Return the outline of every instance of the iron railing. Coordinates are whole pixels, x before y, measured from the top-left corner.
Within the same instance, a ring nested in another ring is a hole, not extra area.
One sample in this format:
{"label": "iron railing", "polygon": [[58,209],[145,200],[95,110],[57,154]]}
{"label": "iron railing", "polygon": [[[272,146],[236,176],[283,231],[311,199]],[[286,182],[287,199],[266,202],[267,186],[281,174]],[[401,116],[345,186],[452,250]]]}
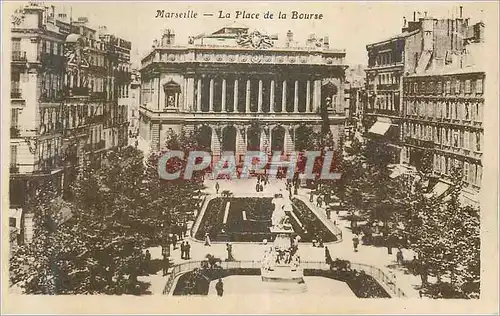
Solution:
{"label": "iron railing", "polygon": [[[378,268],[371,265],[358,263],[351,263],[351,269],[362,271],[374,278],[378,282],[387,290],[389,290],[391,297],[395,297],[402,298],[407,297],[406,293],[396,284],[395,279],[388,276],[385,272]],[[182,274],[193,270],[201,266],[202,261],[190,261],[192,262],[181,263],[173,266],[170,274],[167,279],[163,292],[164,295],[169,295],[173,292],[173,288],[176,278]],[[261,269],[261,261],[237,261],[225,262],[220,262],[220,266],[224,269]],[[304,269],[309,269],[322,270],[326,271],[330,270],[330,265],[325,262],[306,261],[302,261],[300,266]]]}
{"label": "iron railing", "polygon": [[25,61],[27,60],[26,53],[25,51],[12,51],[12,61]]}

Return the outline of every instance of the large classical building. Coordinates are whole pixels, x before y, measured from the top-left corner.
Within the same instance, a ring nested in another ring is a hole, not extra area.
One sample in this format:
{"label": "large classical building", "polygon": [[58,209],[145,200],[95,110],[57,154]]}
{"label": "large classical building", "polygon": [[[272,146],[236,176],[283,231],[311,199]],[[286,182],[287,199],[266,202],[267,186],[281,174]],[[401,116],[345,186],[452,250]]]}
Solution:
{"label": "large classical building", "polygon": [[197,130],[202,136],[201,142],[217,157],[223,151],[233,151],[242,156],[247,150],[276,151],[288,152],[303,149],[308,145],[300,141],[302,136],[313,130],[319,131],[327,122],[336,142],[342,132],[344,121],[343,89],[345,65],[345,51],[330,48],[328,38],[318,38],[312,35],[301,45],[294,40],[294,34],[290,31],[280,40],[277,35],[270,35],[234,24],[198,36],[190,37],[187,45],[176,45],[174,32],[170,30],[165,31],[160,41],[156,41],[151,52],[142,59],[140,138],[153,150],[163,147],[168,134]]}
{"label": "large classical building", "polygon": [[94,161],[108,149],[127,145],[127,117],[122,98],[126,96],[125,88],[129,83],[128,67],[130,56],[131,43],[107,33],[104,27],[97,30],[90,27],[86,18],[74,19],[64,12],[56,12],[56,8],[32,3],[20,7],[12,16],[11,32],[12,47],[11,69],[10,182],[9,202],[11,210],[10,223],[20,241],[31,239],[30,219],[32,215],[26,207],[39,186],[50,179],[53,187],[61,193],[68,192],[67,188],[76,176],[79,168],[85,161]]}

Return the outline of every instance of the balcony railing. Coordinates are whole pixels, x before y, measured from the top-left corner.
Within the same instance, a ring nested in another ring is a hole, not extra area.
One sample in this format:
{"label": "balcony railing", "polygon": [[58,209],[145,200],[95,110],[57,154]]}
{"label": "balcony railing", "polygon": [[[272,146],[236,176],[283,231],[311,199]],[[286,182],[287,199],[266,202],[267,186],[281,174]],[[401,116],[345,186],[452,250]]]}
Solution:
{"label": "balcony railing", "polygon": [[54,156],[54,157],[47,158],[45,159],[41,159],[39,162],[40,171],[46,171],[51,170],[56,168],[58,164],[59,158]]}
{"label": "balcony railing", "polygon": [[22,51],[13,51],[12,54],[12,61],[27,61],[26,52]]}
{"label": "balcony railing", "polygon": [[90,96],[91,100],[96,100],[105,99],[106,97],[106,93],[104,92],[92,92]]}
{"label": "balcony railing", "polygon": [[99,141],[99,142],[95,144],[95,150],[100,150],[105,148],[105,140],[103,140]]}
{"label": "balcony railing", "polygon": [[10,136],[11,138],[15,138],[20,137],[20,131],[18,127],[15,127],[11,126],[10,129]]}
{"label": "balcony railing", "polygon": [[19,167],[17,165],[13,164],[11,165],[10,166],[10,174],[19,173]]}
{"label": "balcony railing", "polygon": [[433,141],[422,140],[420,139],[410,137],[406,137],[405,140],[406,143],[410,145],[421,147],[425,148],[430,149],[434,148],[435,145]]}
{"label": "balcony railing", "polygon": [[20,88],[12,88],[11,91],[11,99],[21,99],[22,93]]}
{"label": "balcony railing", "polygon": [[77,87],[69,89],[69,95],[72,96],[89,96],[89,88],[87,87]]}

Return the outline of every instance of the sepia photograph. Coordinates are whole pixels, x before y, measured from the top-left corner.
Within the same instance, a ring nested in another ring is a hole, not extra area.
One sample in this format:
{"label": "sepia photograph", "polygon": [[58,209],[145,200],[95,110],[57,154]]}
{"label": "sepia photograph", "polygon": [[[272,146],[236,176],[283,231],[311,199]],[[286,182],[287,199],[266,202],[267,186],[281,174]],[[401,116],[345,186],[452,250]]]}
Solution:
{"label": "sepia photograph", "polygon": [[2,3],[2,240],[2,305],[9,304],[9,313],[178,313],[375,313],[428,311],[434,314],[453,311],[498,313],[498,2],[197,2],[13,1]]}

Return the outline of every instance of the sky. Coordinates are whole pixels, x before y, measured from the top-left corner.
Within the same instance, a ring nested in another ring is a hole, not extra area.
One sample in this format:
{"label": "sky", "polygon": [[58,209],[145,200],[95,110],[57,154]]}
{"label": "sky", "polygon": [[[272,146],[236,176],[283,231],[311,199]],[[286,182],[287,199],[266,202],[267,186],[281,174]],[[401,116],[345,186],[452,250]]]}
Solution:
{"label": "sky", "polygon": [[[463,16],[471,18],[471,22],[484,21],[488,7],[486,3],[458,2],[334,2],[276,2],[272,3],[248,2],[145,2],[138,3],[128,2],[58,2],[54,3],[57,11],[64,9],[69,14],[71,10],[74,19],[80,16],[88,17],[90,25],[96,28],[100,25],[106,25],[109,32],[132,42],[132,60],[135,64],[150,50],[154,39],[159,39],[163,30],[169,28],[176,32],[176,44],[186,44],[189,36],[214,31],[223,26],[236,22],[269,34],[278,34],[282,40],[289,29],[293,31],[295,40],[304,42],[311,32],[320,37],[329,35],[330,48],[346,49],[346,61],[348,65],[366,64],[367,58],[365,45],[399,34],[403,25],[403,17],[412,21],[414,11],[437,18],[458,17],[459,6],[463,6]],[[165,10],[165,12],[184,12],[191,10],[198,13],[197,19],[155,18],[157,10]],[[304,13],[323,13],[323,20],[294,20],[290,19],[292,9]],[[260,13],[260,19],[235,19],[235,10],[251,13]],[[229,19],[218,18],[219,10],[232,15]],[[268,11],[274,14],[275,19],[263,19],[263,14]],[[276,19],[279,11],[288,15],[286,19]],[[202,13],[214,13],[213,17],[205,17]]]}

